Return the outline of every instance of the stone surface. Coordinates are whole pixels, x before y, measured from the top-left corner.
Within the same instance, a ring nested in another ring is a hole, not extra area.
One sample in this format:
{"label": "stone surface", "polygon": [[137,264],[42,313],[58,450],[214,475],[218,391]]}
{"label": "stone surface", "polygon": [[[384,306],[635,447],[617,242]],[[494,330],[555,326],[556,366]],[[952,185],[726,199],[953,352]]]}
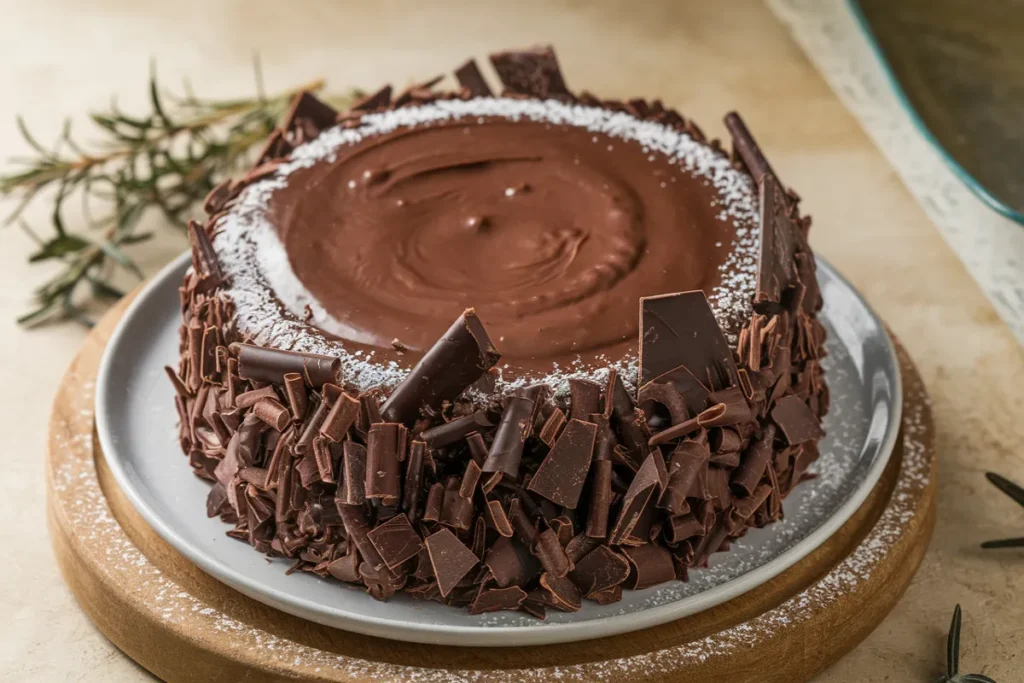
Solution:
{"label": "stone surface", "polygon": [[[941,670],[946,627],[955,602],[964,606],[963,668],[1010,682],[1022,666],[1024,609],[1018,593],[1024,555],[1013,551],[996,554],[976,549],[980,540],[1021,534],[1024,515],[983,480],[988,468],[1024,481],[1024,457],[1018,445],[1024,355],[1005,326],[890,167],[766,7],[752,1],[620,4],[523,1],[500,8],[444,1],[421,7],[388,2],[351,5],[308,3],[304,11],[270,2],[141,4],[115,0],[80,3],[56,0],[22,3],[0,0],[0,107],[0,148],[5,155],[26,152],[14,128],[14,115],[21,112],[44,140],[57,134],[62,116],[70,113],[84,133],[88,108],[104,106],[115,91],[126,108],[143,105],[149,57],[154,57],[168,86],[190,76],[199,94],[242,95],[250,92],[252,51],[260,50],[268,89],[276,90],[323,75],[337,89],[350,84],[370,88],[385,80],[404,83],[442,71],[497,47],[555,42],[569,84],[611,96],[659,96],[699,122],[710,135],[724,136],[721,114],[738,108],[767,150],[780,176],[799,190],[816,222],[811,243],[853,282],[895,330],[919,366],[933,400],[939,440],[941,488],[938,525],[933,544],[909,592],[882,626],[851,654],[818,678],[817,682],[933,680]],[[47,270],[24,265],[33,244],[16,228],[0,232],[0,324],[9,388],[0,402],[0,473],[4,478],[0,540],[19,550],[0,565],[0,605],[7,616],[0,625],[0,678],[7,680],[138,681],[150,678],[100,636],[82,615],[62,583],[45,539],[42,461],[50,398],[85,333],[71,326],[21,332],[12,320],[26,305],[29,286],[41,280]],[[186,246],[184,239],[171,235],[136,251],[149,273]],[[305,13],[299,46],[281,40],[280,21],[285,12],[292,18]],[[9,360],[38,355],[54,360],[37,365]],[[37,208],[26,219],[41,226],[46,212]],[[443,27],[447,38],[438,45],[432,26]]]}

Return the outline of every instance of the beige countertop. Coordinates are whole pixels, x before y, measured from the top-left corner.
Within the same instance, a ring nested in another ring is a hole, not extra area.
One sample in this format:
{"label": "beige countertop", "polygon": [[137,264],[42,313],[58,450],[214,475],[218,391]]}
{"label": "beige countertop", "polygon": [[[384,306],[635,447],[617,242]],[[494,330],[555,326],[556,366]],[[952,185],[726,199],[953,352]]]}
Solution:
{"label": "beige countertop", "polygon": [[[150,56],[169,85],[188,75],[199,94],[240,95],[250,92],[252,53],[259,50],[269,90],[282,89],[322,75],[338,90],[349,84],[370,88],[385,79],[403,83],[449,69],[469,54],[544,41],[556,44],[569,85],[611,96],[659,96],[720,136],[722,113],[741,110],[783,179],[799,191],[815,220],[811,242],[863,292],[915,357],[931,393],[938,430],[941,484],[938,524],[930,551],[906,596],[876,632],[817,681],[933,681],[941,671],[945,633],[954,603],[964,606],[963,670],[986,673],[1001,683],[1024,681],[1024,606],[1021,595],[1024,552],[980,552],[979,540],[1024,534],[1024,512],[987,485],[982,474],[991,469],[1024,481],[1024,456],[1020,448],[1024,361],[1021,349],[901,182],[768,9],[756,2],[581,2],[287,3],[265,1],[146,3],[113,0],[0,2],[0,157],[24,152],[13,122],[20,112],[45,140],[56,135],[65,114],[87,131],[86,111],[104,106],[115,91],[126,108],[142,105]],[[24,332],[12,321],[27,305],[27,293],[47,272],[24,263],[33,245],[15,226],[0,232],[0,331],[7,390],[0,394],[1,541],[8,550],[0,575],[0,680],[135,681],[148,677],[93,629],[62,582],[50,552],[44,521],[43,451],[51,397],[85,333],[69,325]],[[136,252],[149,272],[185,247],[183,240],[171,234]],[[42,227],[47,214],[41,205],[25,216]]]}

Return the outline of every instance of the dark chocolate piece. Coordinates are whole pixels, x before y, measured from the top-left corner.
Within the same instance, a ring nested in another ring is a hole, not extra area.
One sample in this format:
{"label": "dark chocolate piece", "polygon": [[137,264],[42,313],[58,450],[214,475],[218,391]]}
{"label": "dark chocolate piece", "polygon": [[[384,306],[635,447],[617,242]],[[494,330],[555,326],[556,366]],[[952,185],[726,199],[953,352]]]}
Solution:
{"label": "dark chocolate piece", "polygon": [[384,560],[379,554],[376,548],[370,541],[368,536],[370,529],[364,506],[338,505],[338,510],[342,520],[347,536],[356,546],[365,563],[369,564],[371,568],[377,569],[384,567]]}
{"label": "dark chocolate piece", "polygon": [[490,55],[490,60],[505,88],[514,93],[529,95],[543,99],[553,97],[563,99],[571,96],[561,74],[553,48],[549,46],[538,46],[527,50],[498,52]]}
{"label": "dark chocolate piece", "polygon": [[283,378],[284,390],[286,395],[293,420],[300,421],[304,419],[308,405],[308,395],[304,378],[301,373],[284,373]]}
{"label": "dark chocolate piece", "polygon": [[273,386],[267,386],[252,390],[236,395],[234,403],[235,407],[242,409],[250,408],[263,399],[271,399],[276,400],[278,395]]}
{"label": "dark chocolate piece", "polygon": [[391,99],[392,89],[392,85],[385,85],[375,92],[367,95],[357,101],[351,106],[351,110],[356,111],[371,111],[379,108],[389,106]]}
{"label": "dark chocolate piece", "polygon": [[600,545],[577,562],[570,578],[576,585],[584,596],[589,596],[594,593],[601,592],[625,582],[630,573],[630,566],[626,558],[606,546]]}
{"label": "dark chocolate piece", "polygon": [[481,591],[469,607],[470,614],[476,615],[490,612],[506,610],[516,610],[527,597],[527,593],[517,586],[510,586],[506,588],[492,588]]}
{"label": "dark chocolate piece", "polygon": [[796,395],[789,395],[779,400],[771,410],[771,418],[785,437],[787,442],[791,446],[798,445],[810,440],[822,437],[824,433],[817,417],[800,397]]}
{"label": "dark chocolate piece", "polygon": [[732,474],[732,487],[740,495],[751,495],[761,480],[772,454],[772,444],[775,434],[775,426],[770,424],[764,427],[761,437],[751,444],[743,454],[740,465]]}
{"label": "dark chocolate piece", "polygon": [[500,473],[514,480],[518,477],[519,467],[523,452],[523,446],[532,428],[532,419],[535,403],[532,399],[518,396],[510,396],[507,400],[487,458],[482,468],[485,473]]}
{"label": "dark chocolate piece", "polygon": [[538,438],[549,447],[553,446],[559,434],[566,423],[566,415],[557,407],[554,408],[545,421],[538,433]]}
{"label": "dark chocolate piece", "polygon": [[648,455],[643,464],[634,477],[623,499],[622,507],[617,520],[609,536],[609,544],[618,545],[633,531],[648,501],[659,484],[658,468],[654,461],[655,457],[661,456],[653,452]]}
{"label": "dark chocolate piece", "polygon": [[340,379],[341,362],[339,358],[327,356],[274,349],[247,344],[236,343],[229,346],[230,350],[238,356],[239,366],[239,375],[242,379],[277,384],[283,384],[285,374],[300,373],[309,385],[318,388],[327,383],[337,383]]}
{"label": "dark chocolate piece", "polygon": [[770,303],[779,304],[782,300],[782,294],[795,280],[795,257],[797,228],[790,217],[788,204],[784,193],[779,183],[773,175],[769,173],[760,180],[760,218],[761,240],[758,264],[757,292],[755,296],[755,305]]}
{"label": "dark chocolate piece", "polygon": [[631,566],[629,585],[632,589],[639,590],[670,581],[675,579],[675,567],[670,553],[664,547],[651,543],[635,547],[623,547],[623,552],[628,559]]}
{"label": "dark chocolate piece", "polygon": [[439,449],[457,442],[465,438],[472,433],[487,430],[495,426],[497,421],[491,412],[484,410],[477,410],[471,414],[458,418],[423,431],[419,437],[432,449]]}
{"label": "dark chocolate piece", "polygon": [[570,412],[569,419],[586,420],[593,414],[601,412],[601,405],[602,387],[594,382],[577,378],[569,379],[570,393]]}
{"label": "dark chocolate piece", "polygon": [[330,441],[335,442],[341,442],[345,437],[349,429],[355,422],[359,414],[361,404],[357,399],[346,393],[341,393],[334,402],[319,429],[320,434]]}
{"label": "dark chocolate piece", "polygon": [[389,397],[382,409],[382,416],[386,421],[411,424],[418,418],[422,408],[439,409],[444,401],[452,401],[489,369],[495,365],[500,357],[472,308],[466,310],[463,314],[421,359]]}
{"label": "dark chocolate piece", "polygon": [[295,96],[286,115],[283,120],[282,128],[286,131],[301,130],[318,133],[335,125],[338,112],[308,91],[302,91]]}
{"label": "dark chocolate piece", "polygon": [[706,377],[711,390],[724,389],[736,383],[737,371],[731,350],[703,292],[696,291],[641,298],[641,324],[639,357],[641,386],[682,365],[703,382]]}
{"label": "dark chocolate piece", "polygon": [[478,564],[479,560],[453,533],[445,528],[424,539],[441,595],[446,598],[454,587]]}
{"label": "dark chocolate piece", "polygon": [[566,576],[573,566],[566,554],[554,530],[549,528],[537,535],[533,553],[541,563],[546,572],[558,578]]}
{"label": "dark chocolate piece", "polygon": [[413,528],[406,515],[402,513],[377,526],[367,534],[370,541],[377,550],[387,567],[393,570],[406,561],[416,556],[423,547],[420,537]]}
{"label": "dark chocolate piece", "polygon": [[460,85],[467,90],[472,97],[488,97],[492,96],[492,92],[483,77],[474,59],[470,59],[455,70],[455,75]]}
{"label": "dark chocolate piece", "polygon": [[512,537],[514,533],[512,525],[499,500],[492,499],[487,501],[487,512],[496,531],[503,537]]}
{"label": "dark chocolate piece", "polygon": [[732,136],[735,153],[743,162],[756,182],[760,182],[765,175],[774,175],[772,168],[739,114],[735,111],[727,114],[724,120],[726,126]]}
{"label": "dark chocolate piece", "polygon": [[425,442],[418,440],[413,440],[410,445],[408,457],[406,461],[405,477],[403,485],[403,494],[402,507],[412,522],[418,518],[418,511],[423,479],[423,459],[426,449]]}
{"label": "dark chocolate piece", "polygon": [[201,275],[212,278],[215,283],[219,285],[225,279],[217,256],[205,227],[195,221],[189,221],[188,226],[189,237],[192,248],[192,261],[194,270]]}
{"label": "dark chocolate piece", "polygon": [[362,445],[352,441],[343,442],[344,496],[340,495],[342,490],[339,488],[339,496],[347,505],[362,505],[367,500],[365,484],[366,476],[367,454],[366,448]]}
{"label": "dark chocolate piece", "polygon": [[290,422],[290,415],[288,410],[279,402],[275,399],[271,398],[263,398],[256,403],[253,407],[253,413],[269,426],[279,432],[284,430]]}
{"label": "dark chocolate piece", "polygon": [[380,498],[383,505],[394,505],[398,503],[401,491],[400,475],[401,469],[400,464],[405,458],[407,431],[403,425],[395,423],[379,423],[370,426],[366,449],[367,455],[366,465],[365,488],[367,498]]}
{"label": "dark chocolate piece", "polygon": [[597,433],[597,425],[574,418],[570,420],[565,429],[530,481],[528,489],[565,508],[575,509],[577,504],[589,471]]}
{"label": "dark chocolate piece", "polygon": [[484,563],[490,571],[499,587],[506,587],[512,585],[524,586],[532,580],[540,570],[540,565],[524,544],[517,540],[504,537],[499,537],[486,552]]}
{"label": "dark chocolate piece", "polygon": [[572,612],[578,611],[582,606],[580,594],[575,585],[566,577],[559,578],[545,572],[541,575],[540,582],[544,604],[563,611]]}

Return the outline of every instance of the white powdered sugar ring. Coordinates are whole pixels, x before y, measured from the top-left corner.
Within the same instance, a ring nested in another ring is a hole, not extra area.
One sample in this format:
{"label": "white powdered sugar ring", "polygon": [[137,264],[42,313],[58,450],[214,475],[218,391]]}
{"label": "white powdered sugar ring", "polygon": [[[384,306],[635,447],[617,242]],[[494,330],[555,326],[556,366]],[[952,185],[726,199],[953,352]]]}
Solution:
{"label": "white powdered sugar ring", "polygon": [[[259,677],[283,676],[323,681],[464,682],[491,681],[643,681],[727,669],[729,660],[756,657],[778,642],[806,642],[812,633],[824,648],[829,644],[827,629],[835,628],[835,611],[854,602],[859,608],[896,592],[891,585],[879,590],[885,567],[914,562],[908,548],[926,535],[929,506],[933,505],[935,453],[930,407],[922,382],[903,351],[899,351],[905,386],[899,472],[890,479],[892,488],[877,520],[856,547],[814,583],[785,597],[778,605],[753,618],[689,642],[660,642],[648,635],[632,641],[630,655],[610,647],[605,655],[592,644],[565,644],[556,649],[577,663],[552,665],[551,649],[539,660],[528,650],[492,659],[487,650],[474,650],[472,657],[453,647],[440,652],[451,656],[451,667],[398,664],[394,661],[423,661],[414,655],[430,651],[422,646],[389,643],[383,648],[373,639],[360,638],[354,646],[332,629],[304,623],[299,631],[287,625],[296,620],[255,605],[226,587],[213,586],[224,594],[208,602],[209,580],[197,587],[193,567],[164,546],[120,497],[108,500],[109,471],[102,488],[94,454],[94,381],[102,344],[114,322],[108,318],[95,332],[65,378],[58,393],[51,424],[48,458],[48,497],[55,550],[73,590],[81,596],[83,606],[118,646],[160,675],[179,673],[193,660],[250,669]],[[117,520],[130,524],[145,546],[161,554],[159,568],[129,537]],[[520,661],[518,669],[497,668],[507,661]],[[817,473],[823,479],[833,475],[826,466]],[[632,636],[616,637],[615,647]],[[392,654],[374,660],[375,652]],[[312,646],[313,641],[338,651]]]}
{"label": "white powdered sugar ring", "polygon": [[[736,342],[735,332],[750,318],[756,282],[759,242],[757,189],[749,175],[735,168],[725,154],[661,123],[641,120],[623,112],[559,102],[479,97],[471,100],[448,100],[364,115],[358,128],[329,128],[314,140],[296,148],[275,173],[246,187],[226,214],[216,221],[213,244],[229,282],[226,293],[234,301],[237,331],[264,346],[341,357],[344,380],[358,390],[395,387],[408,371],[394,361],[378,362],[373,351],[347,350],[343,343],[319,333],[316,326],[358,343],[361,335],[331,315],[306,288],[293,271],[286,252],[267,213],[271,196],[287,186],[290,174],[318,163],[335,161],[338,148],[396,130],[456,120],[481,123],[496,117],[581,127],[589,131],[640,144],[646,152],[663,154],[683,171],[700,179],[716,191],[717,220],[735,225],[734,238],[720,267],[722,283],[707,293],[713,312],[732,344]],[[553,366],[550,374],[503,379],[500,364],[495,390],[500,395],[534,382],[546,382],[558,392],[566,392],[570,377],[601,381],[612,366],[629,384],[636,375],[638,362],[634,356],[609,360],[600,367],[577,362],[567,367]]]}

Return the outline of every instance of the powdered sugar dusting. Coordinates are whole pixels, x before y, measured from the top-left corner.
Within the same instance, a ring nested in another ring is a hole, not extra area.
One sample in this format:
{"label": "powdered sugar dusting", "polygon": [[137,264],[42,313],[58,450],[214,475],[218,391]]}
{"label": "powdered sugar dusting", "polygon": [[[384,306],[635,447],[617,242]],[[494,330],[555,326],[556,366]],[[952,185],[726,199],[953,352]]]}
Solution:
{"label": "powdered sugar dusting", "polygon": [[[321,162],[334,162],[338,148],[398,129],[458,120],[483,122],[491,117],[571,125],[642,145],[645,151],[662,153],[687,173],[702,178],[717,191],[718,220],[736,225],[734,238],[721,265],[722,283],[707,294],[721,327],[735,344],[735,332],[749,318],[755,286],[759,240],[756,187],[748,175],[734,168],[725,154],[654,121],[641,121],[626,113],[558,102],[479,97],[471,100],[447,100],[366,115],[357,128],[335,127],[296,149],[275,174],[246,187],[231,210],[217,221],[213,244],[230,282],[227,293],[235,303],[238,330],[262,345],[341,357],[346,382],[361,390],[375,387],[394,388],[408,371],[394,362],[378,362],[372,352],[347,351],[344,344],[312,330],[306,319],[335,335],[360,343],[373,343],[332,316],[297,278],[267,213],[270,198],[287,184],[289,174]],[[578,362],[569,367],[553,367],[549,375],[499,379],[495,390],[502,394],[529,383],[546,382],[557,390],[567,391],[568,379],[576,377],[600,380],[611,365],[628,381],[637,375],[637,358],[610,359],[602,368]]]}

